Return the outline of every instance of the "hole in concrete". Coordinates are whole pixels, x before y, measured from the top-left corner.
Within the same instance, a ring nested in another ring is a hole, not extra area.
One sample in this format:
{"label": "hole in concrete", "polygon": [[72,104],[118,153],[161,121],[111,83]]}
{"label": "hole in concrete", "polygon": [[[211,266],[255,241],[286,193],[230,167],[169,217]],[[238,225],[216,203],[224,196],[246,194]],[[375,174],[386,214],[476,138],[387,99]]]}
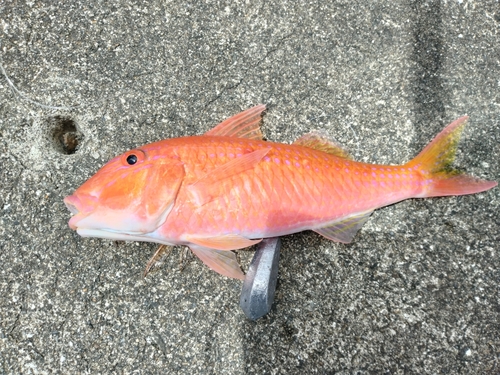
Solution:
{"label": "hole in concrete", "polygon": [[61,153],[68,155],[74,154],[78,149],[78,147],[83,139],[83,135],[81,133],[77,128],[76,123],[71,119],[58,116],[48,120],[52,125],[52,136],[56,150]]}

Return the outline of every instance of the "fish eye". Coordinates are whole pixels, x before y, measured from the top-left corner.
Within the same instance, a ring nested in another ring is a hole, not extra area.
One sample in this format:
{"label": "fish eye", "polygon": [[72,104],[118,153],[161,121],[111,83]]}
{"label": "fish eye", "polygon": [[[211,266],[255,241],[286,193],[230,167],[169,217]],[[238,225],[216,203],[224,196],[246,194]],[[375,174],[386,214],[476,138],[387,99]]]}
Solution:
{"label": "fish eye", "polygon": [[137,161],[137,156],[134,154],[130,154],[126,159],[127,163],[130,165],[134,165]]}
{"label": "fish eye", "polygon": [[136,150],[131,150],[122,155],[121,159],[122,165],[127,166],[132,166],[138,164],[142,162],[146,159],[146,155],[145,152],[139,149],[134,149]]}

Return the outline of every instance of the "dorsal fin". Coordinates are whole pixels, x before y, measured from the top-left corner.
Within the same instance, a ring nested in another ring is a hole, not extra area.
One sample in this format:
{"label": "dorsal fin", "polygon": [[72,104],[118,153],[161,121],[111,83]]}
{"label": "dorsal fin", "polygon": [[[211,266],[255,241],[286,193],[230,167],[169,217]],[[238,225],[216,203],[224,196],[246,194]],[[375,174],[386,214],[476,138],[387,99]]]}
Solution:
{"label": "dorsal fin", "polygon": [[297,139],[293,144],[302,146],[307,147],[334,155],[338,157],[352,159],[348,152],[335,142],[331,140],[325,135],[319,132],[315,131],[306,134]]}
{"label": "dorsal fin", "polygon": [[258,140],[262,140],[263,136],[259,126],[262,114],[266,107],[264,104],[260,104],[225,120],[215,127],[204,134],[210,136],[224,136],[246,138]]}

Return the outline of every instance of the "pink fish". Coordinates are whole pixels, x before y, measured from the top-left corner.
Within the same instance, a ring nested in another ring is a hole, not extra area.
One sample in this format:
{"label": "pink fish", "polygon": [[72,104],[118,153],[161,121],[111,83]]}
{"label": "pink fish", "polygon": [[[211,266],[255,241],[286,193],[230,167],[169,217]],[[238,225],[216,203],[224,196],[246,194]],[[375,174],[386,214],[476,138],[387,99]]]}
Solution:
{"label": "pink fish", "polygon": [[129,151],[111,160],[71,195],[63,200],[73,215],[68,224],[83,237],[97,237],[118,240],[148,241],[168,245],[187,245],[207,266],[225,276],[242,279],[244,275],[232,251],[256,244],[263,238],[280,236],[311,229],[333,241],[349,243],[375,209],[406,199],[478,193],[495,187],[497,182],[481,180],[450,170],[459,138],[468,117],[462,117],[448,125],[424,150],[408,163],[400,166],[370,164],[353,161],[343,149],[330,140],[316,133],[305,134],[291,145],[263,141],[259,125],[265,105],[258,105],[226,120],[203,135],[169,139],[149,144]]}

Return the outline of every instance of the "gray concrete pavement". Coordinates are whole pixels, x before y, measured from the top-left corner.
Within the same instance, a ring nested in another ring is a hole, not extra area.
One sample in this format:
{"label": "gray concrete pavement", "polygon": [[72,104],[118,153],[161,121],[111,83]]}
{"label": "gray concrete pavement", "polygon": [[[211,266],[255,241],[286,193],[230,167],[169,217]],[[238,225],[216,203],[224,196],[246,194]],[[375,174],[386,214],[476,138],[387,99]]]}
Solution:
{"label": "gray concrete pavement", "polygon": [[[446,1],[291,1],[273,2],[121,1],[110,4],[97,1],[59,3],[5,1],[0,4],[0,61],[17,93],[2,74],[0,83],[0,373],[11,373],[327,374],[416,373],[491,374],[500,373],[500,252],[500,188],[472,196],[407,201],[377,211],[350,245],[336,244],[309,232],[282,238],[281,263],[274,308],[268,316],[254,323],[246,319],[238,304],[242,283],[219,276],[194,259],[181,271],[178,263],[183,249],[176,249],[159,270],[142,279],[142,270],[155,249],[154,244],[117,242],[81,238],[66,226],[70,215],[61,201],[114,155],[141,144],[170,137],[202,133],[227,117],[258,103],[269,104],[263,127],[267,139],[289,143],[312,128],[327,132],[348,148],[356,159],[376,163],[405,163],[448,123],[466,113],[471,118],[459,149],[456,165],[479,177],[500,181],[500,9],[496,2]],[[248,265],[252,253],[240,251],[243,264]],[[67,132],[76,134],[78,149],[68,155],[75,138]]]}

